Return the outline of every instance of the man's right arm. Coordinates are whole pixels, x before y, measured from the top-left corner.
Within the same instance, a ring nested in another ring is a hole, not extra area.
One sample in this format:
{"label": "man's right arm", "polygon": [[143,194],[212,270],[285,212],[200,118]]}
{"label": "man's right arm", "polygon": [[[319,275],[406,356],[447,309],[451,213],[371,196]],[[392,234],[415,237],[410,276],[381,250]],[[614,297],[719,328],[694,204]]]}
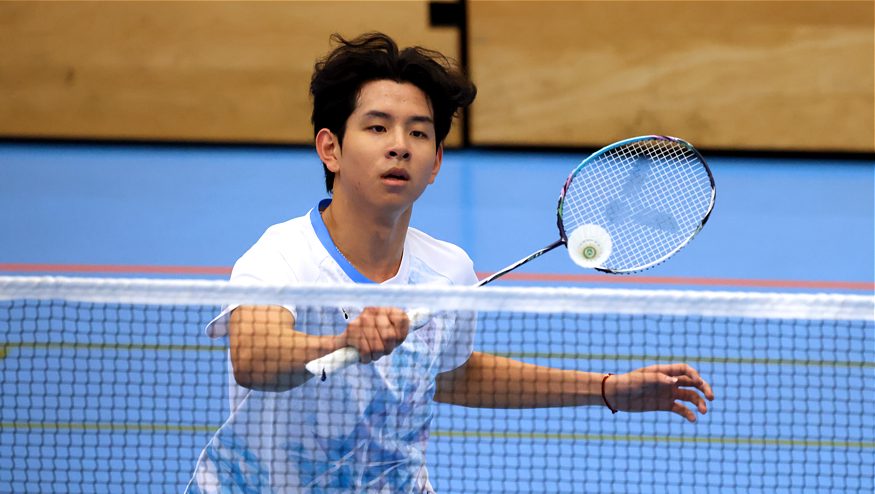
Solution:
{"label": "man's right arm", "polygon": [[322,336],[309,335],[295,330],[295,319],[292,313],[280,306],[240,306],[231,313],[229,328],[230,354],[235,379],[239,385],[251,389],[265,391],[285,391],[301,385],[313,376],[304,367],[306,363],[343,347],[340,335]]}
{"label": "man's right arm", "polygon": [[240,306],[231,313],[229,332],[231,360],[236,382],[246,388],[264,391],[285,391],[301,385],[314,376],[304,368],[307,363],[341,348],[351,346],[359,351],[362,363],[368,363],[389,354],[406,339],[410,321],[402,310],[389,308],[366,308],[340,335],[316,336],[295,330],[295,319],[291,312],[279,306]]}

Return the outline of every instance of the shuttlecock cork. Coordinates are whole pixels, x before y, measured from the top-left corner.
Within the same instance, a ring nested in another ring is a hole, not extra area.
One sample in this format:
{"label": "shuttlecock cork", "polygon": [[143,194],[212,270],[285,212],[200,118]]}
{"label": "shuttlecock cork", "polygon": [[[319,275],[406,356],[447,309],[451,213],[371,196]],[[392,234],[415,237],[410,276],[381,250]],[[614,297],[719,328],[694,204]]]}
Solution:
{"label": "shuttlecock cork", "polygon": [[603,266],[605,262],[610,256],[612,247],[612,241],[610,235],[605,229],[598,225],[592,224],[588,224],[577,227],[568,235],[566,244],[569,255],[574,262],[580,266],[586,268],[597,268]]}

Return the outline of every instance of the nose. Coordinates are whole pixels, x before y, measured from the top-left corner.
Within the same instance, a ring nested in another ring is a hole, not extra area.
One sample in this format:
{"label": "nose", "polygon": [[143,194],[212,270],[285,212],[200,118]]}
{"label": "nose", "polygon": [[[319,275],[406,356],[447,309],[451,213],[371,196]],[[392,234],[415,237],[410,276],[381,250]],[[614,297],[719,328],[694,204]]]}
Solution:
{"label": "nose", "polygon": [[391,158],[403,160],[407,160],[411,157],[409,151],[397,149],[394,148],[389,150],[388,155]]}
{"label": "nose", "polygon": [[410,152],[403,131],[393,133],[395,138],[394,138],[387,151],[387,157],[400,160],[410,160]]}

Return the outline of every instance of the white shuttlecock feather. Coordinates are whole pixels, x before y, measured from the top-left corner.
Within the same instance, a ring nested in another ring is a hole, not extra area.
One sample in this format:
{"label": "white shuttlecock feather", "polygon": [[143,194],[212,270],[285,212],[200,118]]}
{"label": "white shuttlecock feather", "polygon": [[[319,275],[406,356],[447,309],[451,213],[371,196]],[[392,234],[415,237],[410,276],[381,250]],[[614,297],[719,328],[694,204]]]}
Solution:
{"label": "white shuttlecock feather", "polygon": [[586,268],[597,268],[603,266],[611,254],[612,246],[611,236],[605,229],[598,225],[592,224],[587,224],[575,228],[568,236],[566,245],[568,250],[569,255],[574,262],[580,266]]}

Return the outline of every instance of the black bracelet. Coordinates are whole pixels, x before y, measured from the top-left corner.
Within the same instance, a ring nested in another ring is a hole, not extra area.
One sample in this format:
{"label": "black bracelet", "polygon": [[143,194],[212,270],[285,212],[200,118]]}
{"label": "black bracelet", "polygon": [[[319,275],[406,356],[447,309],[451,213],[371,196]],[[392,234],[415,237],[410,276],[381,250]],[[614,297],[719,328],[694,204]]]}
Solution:
{"label": "black bracelet", "polygon": [[604,402],[607,407],[611,410],[612,414],[617,414],[618,410],[612,407],[608,401],[606,397],[605,390],[605,384],[608,378],[614,374],[609,373],[604,376],[602,381],[601,390],[602,397]]}

